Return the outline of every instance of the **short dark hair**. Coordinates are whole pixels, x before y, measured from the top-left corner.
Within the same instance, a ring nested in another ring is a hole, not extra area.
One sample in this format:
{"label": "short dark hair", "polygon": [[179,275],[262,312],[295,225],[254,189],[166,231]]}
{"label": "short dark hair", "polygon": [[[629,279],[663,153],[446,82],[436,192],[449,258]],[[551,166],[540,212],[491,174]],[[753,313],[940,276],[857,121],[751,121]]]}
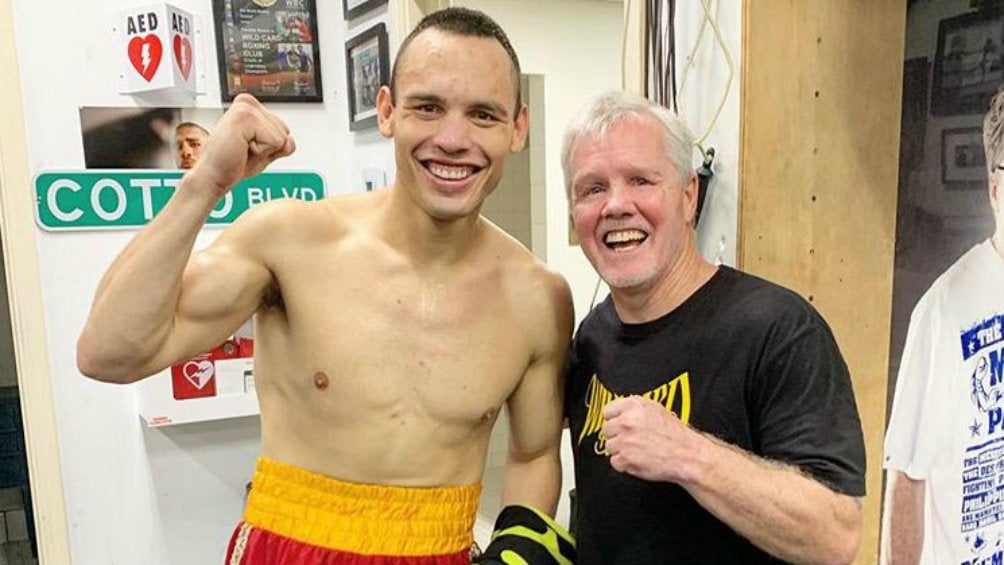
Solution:
{"label": "short dark hair", "polygon": [[210,133],[205,127],[195,122],[188,121],[178,124],[175,128],[176,134],[180,129],[185,128],[195,128],[201,130],[206,136],[210,135]]}
{"label": "short dark hair", "polygon": [[426,15],[404,40],[401,44],[395,57],[389,86],[392,100],[396,97],[395,83],[399,63],[413,39],[427,29],[434,29],[447,33],[466,37],[493,38],[500,44],[509,56],[512,67],[513,84],[516,94],[516,103],[514,119],[522,104],[520,89],[520,81],[521,71],[518,57],[503,29],[492,19],[482,12],[462,7],[451,7]]}

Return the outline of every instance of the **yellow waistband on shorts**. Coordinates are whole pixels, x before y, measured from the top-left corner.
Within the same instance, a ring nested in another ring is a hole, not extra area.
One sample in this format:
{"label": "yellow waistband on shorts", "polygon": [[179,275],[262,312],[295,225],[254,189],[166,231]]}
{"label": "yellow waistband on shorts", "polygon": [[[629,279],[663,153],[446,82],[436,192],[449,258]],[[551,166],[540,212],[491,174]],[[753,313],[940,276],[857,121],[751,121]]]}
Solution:
{"label": "yellow waistband on shorts", "polygon": [[266,458],[259,457],[243,519],[253,526],[306,543],[326,548],[368,555],[441,555],[466,550],[473,542],[473,531],[481,489],[481,484],[455,487],[422,488],[350,483]]}

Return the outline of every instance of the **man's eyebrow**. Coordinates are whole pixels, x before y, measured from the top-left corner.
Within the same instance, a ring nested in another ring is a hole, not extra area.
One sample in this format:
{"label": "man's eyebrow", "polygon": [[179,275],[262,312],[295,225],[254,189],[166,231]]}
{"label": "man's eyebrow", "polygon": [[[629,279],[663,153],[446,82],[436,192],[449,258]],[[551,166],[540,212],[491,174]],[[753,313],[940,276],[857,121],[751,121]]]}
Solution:
{"label": "man's eyebrow", "polygon": [[[481,110],[490,112],[506,120],[510,117],[507,108],[502,104],[495,101],[487,100],[478,100],[469,105],[470,110]],[[445,105],[445,99],[437,94],[419,92],[406,95],[403,98],[406,103],[432,103],[440,105]]]}
{"label": "man's eyebrow", "polygon": [[604,180],[603,176],[597,173],[590,171],[586,171],[575,175],[572,180],[571,186],[574,188],[583,184]]}
{"label": "man's eyebrow", "polygon": [[412,103],[419,103],[421,102],[442,104],[444,100],[440,96],[428,93],[415,93],[404,96],[404,101]]}

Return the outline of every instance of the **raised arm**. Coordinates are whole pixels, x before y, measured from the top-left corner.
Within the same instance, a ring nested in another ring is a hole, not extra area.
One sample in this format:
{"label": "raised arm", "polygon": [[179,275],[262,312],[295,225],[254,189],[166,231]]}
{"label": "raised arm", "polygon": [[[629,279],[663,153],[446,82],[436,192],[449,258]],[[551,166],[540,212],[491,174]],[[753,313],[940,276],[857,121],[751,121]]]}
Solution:
{"label": "raised arm", "polygon": [[219,343],[255,311],[263,290],[271,283],[271,273],[254,252],[253,240],[261,233],[262,219],[245,220],[231,227],[207,250],[192,256],[195,239],[216,202],[239,180],[257,174],[275,159],[293,153],[293,143],[286,125],[251,96],[239,95],[216,127],[199,162],[180,182],[176,192],[162,212],[127,245],[105,274],[98,287],[88,320],[78,341],[77,362],[81,373],[99,380],[122,383],[133,382],[158,371],[183,358],[206,350]]}
{"label": "raised arm", "polygon": [[571,334],[573,318],[570,292],[564,280],[548,272],[545,279],[548,309],[534,306],[540,321],[532,329],[538,342],[537,351],[519,385],[509,399],[510,435],[508,456],[503,493],[503,506],[512,505],[530,506],[551,515],[555,512],[560,493],[561,479],[560,447],[564,377],[563,372]]}

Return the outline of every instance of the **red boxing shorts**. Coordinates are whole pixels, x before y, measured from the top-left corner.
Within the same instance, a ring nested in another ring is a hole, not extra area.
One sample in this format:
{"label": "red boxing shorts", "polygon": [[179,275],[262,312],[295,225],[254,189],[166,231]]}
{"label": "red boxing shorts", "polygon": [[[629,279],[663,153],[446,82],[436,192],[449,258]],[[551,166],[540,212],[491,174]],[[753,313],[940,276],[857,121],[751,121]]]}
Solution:
{"label": "red boxing shorts", "polygon": [[226,565],[469,565],[469,555],[481,488],[479,484],[457,487],[425,488],[349,483],[265,458],[259,458],[243,520],[236,528],[227,550]]}

